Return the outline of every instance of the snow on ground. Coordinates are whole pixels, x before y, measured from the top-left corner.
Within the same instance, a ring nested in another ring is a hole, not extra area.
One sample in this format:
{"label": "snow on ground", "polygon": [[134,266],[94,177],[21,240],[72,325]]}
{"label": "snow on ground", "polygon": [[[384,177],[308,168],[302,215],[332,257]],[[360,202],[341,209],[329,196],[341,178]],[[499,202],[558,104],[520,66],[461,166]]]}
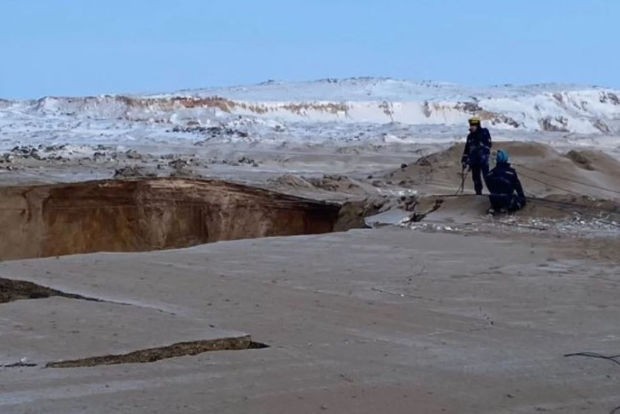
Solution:
{"label": "snow on ground", "polygon": [[588,146],[607,149],[620,155],[620,92],[600,87],[550,84],[523,86],[508,85],[476,88],[444,83],[371,78],[339,79],[294,83],[268,82],[254,86],[190,90],[162,94],[65,98],[49,97],[28,101],[0,101],[0,151],[7,151],[18,145],[47,146],[69,145],[81,149],[72,153],[82,155],[91,146],[93,154],[99,145],[117,145],[120,149],[148,147],[152,152],[169,147],[207,144],[312,145],[330,145],[334,146],[432,144],[462,141],[466,134],[466,120],[473,115],[479,115],[490,129],[495,140],[526,140],[541,141],[560,147]]}

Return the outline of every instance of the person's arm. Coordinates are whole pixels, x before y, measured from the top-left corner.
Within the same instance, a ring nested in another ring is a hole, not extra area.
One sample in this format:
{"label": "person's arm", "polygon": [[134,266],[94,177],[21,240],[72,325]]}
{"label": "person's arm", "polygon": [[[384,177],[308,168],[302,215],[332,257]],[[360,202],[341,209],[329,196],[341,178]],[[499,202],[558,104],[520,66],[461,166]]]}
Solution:
{"label": "person's arm", "polygon": [[489,131],[485,127],[485,144],[489,149],[492,148],[492,139]]}
{"label": "person's arm", "polygon": [[469,155],[471,142],[470,135],[468,135],[466,139],[466,143],[464,149],[461,160],[461,163],[463,167],[463,169],[465,169],[469,161]]}
{"label": "person's arm", "polygon": [[520,201],[521,201],[523,206],[526,202],[526,199],[521,182],[520,181],[516,172],[515,170],[514,175],[514,186]]}

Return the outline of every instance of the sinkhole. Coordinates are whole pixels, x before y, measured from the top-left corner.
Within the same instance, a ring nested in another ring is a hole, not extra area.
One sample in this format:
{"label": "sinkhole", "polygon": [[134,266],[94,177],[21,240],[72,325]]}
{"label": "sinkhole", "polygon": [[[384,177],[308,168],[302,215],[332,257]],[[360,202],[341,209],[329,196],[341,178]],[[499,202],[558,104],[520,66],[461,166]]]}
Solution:
{"label": "sinkhole", "polygon": [[111,180],[64,184],[10,187],[0,188],[0,225],[4,234],[0,241],[0,260],[44,257],[96,252],[131,252],[178,248],[219,241],[265,237],[328,233],[334,231],[339,215],[340,205],[306,199],[224,181],[166,178],[159,179]]}

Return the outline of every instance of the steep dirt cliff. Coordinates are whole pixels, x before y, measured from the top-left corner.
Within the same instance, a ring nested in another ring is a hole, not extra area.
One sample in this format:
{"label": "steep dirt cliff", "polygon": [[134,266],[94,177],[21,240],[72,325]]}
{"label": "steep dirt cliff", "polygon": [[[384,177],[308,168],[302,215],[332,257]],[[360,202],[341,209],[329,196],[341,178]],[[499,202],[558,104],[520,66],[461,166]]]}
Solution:
{"label": "steep dirt cliff", "polygon": [[0,239],[0,259],[40,257],[102,251],[141,251],[184,247],[202,243],[247,238],[323,233],[332,231],[338,217],[339,205],[312,201],[245,186],[218,181],[171,179],[154,179],[129,181],[105,181],[25,187],[0,187],[0,223],[3,233]]}

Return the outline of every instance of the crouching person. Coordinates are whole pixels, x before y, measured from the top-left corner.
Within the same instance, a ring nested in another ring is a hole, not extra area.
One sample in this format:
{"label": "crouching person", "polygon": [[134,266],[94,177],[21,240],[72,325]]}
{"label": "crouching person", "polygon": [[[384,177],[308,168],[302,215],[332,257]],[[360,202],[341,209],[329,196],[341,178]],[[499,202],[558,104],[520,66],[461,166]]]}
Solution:
{"label": "crouching person", "polygon": [[489,173],[486,178],[486,183],[490,193],[489,200],[490,198],[491,207],[488,212],[492,214],[509,212],[513,212],[518,210],[525,206],[526,200],[521,183],[514,168],[511,167],[507,151],[499,150],[496,156],[496,166]]}

